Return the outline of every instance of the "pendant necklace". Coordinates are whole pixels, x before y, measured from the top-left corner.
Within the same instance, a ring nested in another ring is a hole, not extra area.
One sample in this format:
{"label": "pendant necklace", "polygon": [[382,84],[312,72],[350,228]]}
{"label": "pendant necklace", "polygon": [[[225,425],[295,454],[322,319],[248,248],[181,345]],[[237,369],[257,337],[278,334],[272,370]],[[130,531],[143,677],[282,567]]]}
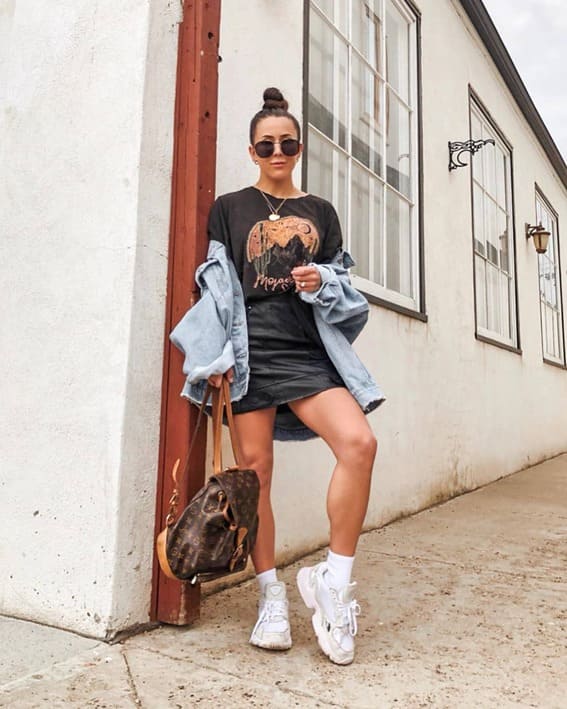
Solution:
{"label": "pendant necklace", "polygon": [[271,212],[271,213],[268,217],[269,220],[273,222],[278,220],[282,217],[279,213],[281,208],[288,198],[287,197],[282,200],[279,205],[275,208],[269,199],[263,191],[258,188],[258,189],[264,198]]}

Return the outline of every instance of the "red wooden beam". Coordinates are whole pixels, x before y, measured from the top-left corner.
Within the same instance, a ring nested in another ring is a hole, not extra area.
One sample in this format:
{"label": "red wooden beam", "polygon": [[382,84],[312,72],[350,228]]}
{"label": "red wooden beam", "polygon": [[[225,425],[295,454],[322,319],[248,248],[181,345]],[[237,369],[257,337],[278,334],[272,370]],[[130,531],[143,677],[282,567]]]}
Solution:
{"label": "red wooden beam", "polygon": [[[169,248],[159,461],[156,503],[156,535],[163,528],[172,489],[171,470],[176,459],[181,458],[183,466],[197,417],[197,409],[179,396],[184,382],[182,371],[182,355],[170,343],[168,337],[171,330],[198,297],[194,276],[196,267],[205,259],[207,247],[206,224],[215,189],[217,106],[218,82],[218,54],[221,0],[186,0],[179,38],[175,115],[171,214]],[[199,617],[200,588],[166,578],[161,571],[154,554],[151,612],[151,619],[178,625],[188,624]],[[206,434],[204,426],[192,456],[193,462],[188,481],[183,481],[179,503],[180,511],[204,482]]]}

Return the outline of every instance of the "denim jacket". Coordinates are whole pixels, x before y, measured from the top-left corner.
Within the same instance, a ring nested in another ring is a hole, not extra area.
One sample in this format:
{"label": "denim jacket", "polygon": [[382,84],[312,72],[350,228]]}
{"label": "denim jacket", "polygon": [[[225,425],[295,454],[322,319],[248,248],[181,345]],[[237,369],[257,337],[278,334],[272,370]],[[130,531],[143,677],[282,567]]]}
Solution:
{"label": "denim jacket", "polygon": [[[184,316],[170,334],[170,339],[185,355],[183,369],[186,379],[181,395],[198,404],[202,401],[209,375],[227,372],[230,367],[234,367],[234,380],[230,387],[232,400],[237,401],[246,394],[249,378],[247,329],[244,296],[234,265],[227,256],[224,244],[211,240],[206,261],[197,269],[196,280],[201,292],[201,298]],[[350,345],[366,324],[369,308],[366,299],[351,285],[348,270],[354,263],[347,251],[340,251],[332,262],[325,264],[315,264],[321,276],[321,287],[314,293],[299,292],[299,297],[313,306],[314,320],[326,352],[346,386],[366,414],[384,402],[385,397]],[[273,437],[280,440],[306,440],[317,435],[288,413],[285,417],[277,415]]]}

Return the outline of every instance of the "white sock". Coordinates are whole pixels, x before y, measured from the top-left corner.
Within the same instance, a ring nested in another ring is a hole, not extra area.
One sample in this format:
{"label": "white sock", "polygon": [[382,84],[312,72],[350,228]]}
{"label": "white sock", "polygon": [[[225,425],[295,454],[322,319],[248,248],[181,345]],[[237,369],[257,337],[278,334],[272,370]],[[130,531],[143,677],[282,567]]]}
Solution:
{"label": "white sock", "polygon": [[265,589],[268,584],[278,581],[277,576],[277,572],[275,568],[273,568],[256,575],[257,580],[260,588],[261,595],[263,595]]}
{"label": "white sock", "polygon": [[327,568],[326,577],[329,587],[339,590],[347,586],[350,582],[355,556],[350,557],[337,554],[329,549],[327,559]]}

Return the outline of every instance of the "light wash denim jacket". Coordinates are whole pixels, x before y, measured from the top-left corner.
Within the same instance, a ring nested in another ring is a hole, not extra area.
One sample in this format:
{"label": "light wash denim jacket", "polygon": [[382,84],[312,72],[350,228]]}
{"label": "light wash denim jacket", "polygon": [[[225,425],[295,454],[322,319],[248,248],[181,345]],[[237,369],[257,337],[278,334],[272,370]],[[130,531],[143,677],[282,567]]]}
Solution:
{"label": "light wash denim jacket", "polygon": [[[214,240],[210,242],[206,261],[197,268],[196,281],[201,291],[201,298],[184,316],[170,334],[170,339],[185,355],[183,371],[187,378],[181,394],[195,403],[201,404],[209,375],[227,372],[230,367],[234,367],[234,380],[231,386],[231,400],[237,401],[246,394],[249,379],[247,330],[244,295],[233,263],[227,256],[225,246]],[[314,293],[299,292],[299,297],[313,306],[314,320],[326,352],[345,384],[366,414],[384,402],[385,397],[351,346],[368,319],[369,306],[364,296],[351,285],[347,269],[355,264],[347,251],[339,251],[332,262],[325,264],[309,264],[318,267],[322,282],[321,287]],[[281,440],[306,440],[317,435],[288,413],[286,417],[275,416],[274,438]]]}

